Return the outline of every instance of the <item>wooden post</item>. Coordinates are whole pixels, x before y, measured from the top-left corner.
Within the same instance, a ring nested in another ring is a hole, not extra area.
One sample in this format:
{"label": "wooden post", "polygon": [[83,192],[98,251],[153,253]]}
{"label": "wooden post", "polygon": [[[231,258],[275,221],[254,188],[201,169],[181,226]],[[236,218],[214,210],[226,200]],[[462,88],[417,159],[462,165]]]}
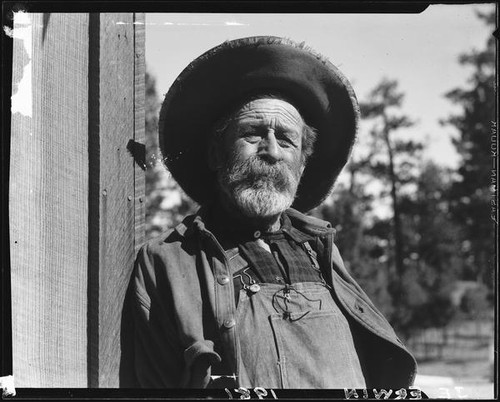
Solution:
{"label": "wooden post", "polygon": [[122,305],[136,251],[136,238],[140,239],[144,208],[137,201],[144,196],[144,174],[137,165],[144,159],[137,138],[143,141],[144,129],[143,96],[140,84],[144,79],[143,21],[130,14],[90,14],[91,45],[90,76],[95,85],[90,91],[91,141],[94,151],[89,160],[94,162],[89,201],[90,212],[89,217],[90,235],[95,245],[90,251],[89,277],[92,284],[89,294],[89,328],[92,345],[89,360],[89,379],[91,387],[118,387],[120,344],[119,333]]}
{"label": "wooden post", "polygon": [[[14,39],[13,54],[13,101],[9,203],[11,254],[13,369],[17,387],[117,387],[120,352],[120,322],[123,299],[137,249],[144,238],[144,175],[139,163],[144,142],[144,30],[143,15],[125,13],[121,14],[29,14],[28,24],[14,24],[14,37],[24,29],[29,31],[24,40]],[[31,78],[31,90],[23,94],[22,79]]]}

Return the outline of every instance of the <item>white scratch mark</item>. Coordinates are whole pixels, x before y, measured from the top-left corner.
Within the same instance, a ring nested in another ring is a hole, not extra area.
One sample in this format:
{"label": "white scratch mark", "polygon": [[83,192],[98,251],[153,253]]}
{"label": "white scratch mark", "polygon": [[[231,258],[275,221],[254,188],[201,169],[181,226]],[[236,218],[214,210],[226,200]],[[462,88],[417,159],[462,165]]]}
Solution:
{"label": "white scratch mark", "polygon": [[3,28],[5,33],[8,37],[12,38],[14,37],[13,34],[13,29],[9,28],[8,26],[4,26]]}
{"label": "white scratch mark", "polygon": [[183,22],[175,22],[177,23],[169,22],[164,22],[163,25],[167,25],[186,26],[248,26],[249,24],[242,23],[234,21],[227,21],[223,23],[205,23]]}
{"label": "white scratch mark", "polygon": [[208,26],[213,25],[215,24],[203,23],[191,23],[185,22],[187,23],[181,22],[176,24],[176,25],[183,26]]}
{"label": "white scratch mark", "polygon": [[229,21],[225,22],[225,25],[228,26],[248,26],[249,24],[242,23],[234,21]]}
{"label": "white scratch mark", "polygon": [[14,21],[15,25],[23,25],[30,26],[32,25],[32,21],[30,16],[28,12],[23,11],[19,11],[14,13]]}
{"label": "white scratch mark", "polygon": [[114,24],[121,25],[131,25],[129,24],[138,25],[155,25],[174,26],[172,25],[181,26],[249,26],[249,24],[239,22],[235,21],[227,21],[223,23],[208,23],[186,22],[162,22],[164,23],[148,22],[136,21],[132,23],[119,21]]}
{"label": "white scratch mark", "polygon": [[12,114],[18,112],[23,115],[28,117],[32,117],[32,56],[33,52],[32,37],[32,26],[29,14],[21,11],[21,12],[14,12],[14,21],[13,38],[22,40],[29,61],[23,69],[22,77],[17,86],[17,92],[11,97],[11,110]]}

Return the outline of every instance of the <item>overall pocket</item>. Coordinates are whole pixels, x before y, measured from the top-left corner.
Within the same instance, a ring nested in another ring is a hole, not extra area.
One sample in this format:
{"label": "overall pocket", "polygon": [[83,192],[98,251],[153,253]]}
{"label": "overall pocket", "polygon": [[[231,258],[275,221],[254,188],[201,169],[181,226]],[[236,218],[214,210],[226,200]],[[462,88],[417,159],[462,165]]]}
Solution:
{"label": "overall pocket", "polygon": [[364,388],[365,384],[349,326],[345,318],[340,312],[325,310],[299,311],[286,314],[272,314],[269,319],[275,335],[276,345],[278,353],[281,378],[283,388]]}
{"label": "overall pocket", "polygon": [[236,313],[239,357],[238,362],[238,369],[237,373],[239,386],[249,388],[261,387],[266,388],[281,388],[280,378],[277,363],[278,359],[275,346],[275,338],[271,327],[267,319],[270,306],[266,306],[269,299],[258,293],[251,296],[247,295],[243,289],[240,294],[241,298]]}

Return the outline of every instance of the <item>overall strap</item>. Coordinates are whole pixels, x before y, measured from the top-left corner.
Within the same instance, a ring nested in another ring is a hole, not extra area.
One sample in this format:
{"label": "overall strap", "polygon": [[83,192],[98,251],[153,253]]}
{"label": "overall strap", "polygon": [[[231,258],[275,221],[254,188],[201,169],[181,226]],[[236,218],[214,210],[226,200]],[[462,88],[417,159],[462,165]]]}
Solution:
{"label": "overall strap", "polygon": [[307,242],[302,243],[304,248],[308,255],[310,259],[312,266],[312,268],[318,272],[321,278],[322,283],[326,286],[331,289],[331,288],[328,284],[328,283],[325,279],[324,275],[324,271],[325,267],[322,268],[318,260],[318,254],[312,247],[309,241],[305,241]]}

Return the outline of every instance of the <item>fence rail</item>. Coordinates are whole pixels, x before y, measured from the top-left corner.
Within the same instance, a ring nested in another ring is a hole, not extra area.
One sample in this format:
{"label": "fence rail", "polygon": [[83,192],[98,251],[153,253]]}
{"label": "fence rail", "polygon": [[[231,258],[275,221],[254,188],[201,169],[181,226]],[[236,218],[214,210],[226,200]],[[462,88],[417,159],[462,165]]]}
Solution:
{"label": "fence rail", "polygon": [[451,324],[442,328],[430,328],[417,331],[407,341],[407,346],[415,356],[417,360],[446,359],[458,360],[467,359],[491,359],[491,346],[494,339],[494,328],[493,321],[483,321],[465,321]]}

